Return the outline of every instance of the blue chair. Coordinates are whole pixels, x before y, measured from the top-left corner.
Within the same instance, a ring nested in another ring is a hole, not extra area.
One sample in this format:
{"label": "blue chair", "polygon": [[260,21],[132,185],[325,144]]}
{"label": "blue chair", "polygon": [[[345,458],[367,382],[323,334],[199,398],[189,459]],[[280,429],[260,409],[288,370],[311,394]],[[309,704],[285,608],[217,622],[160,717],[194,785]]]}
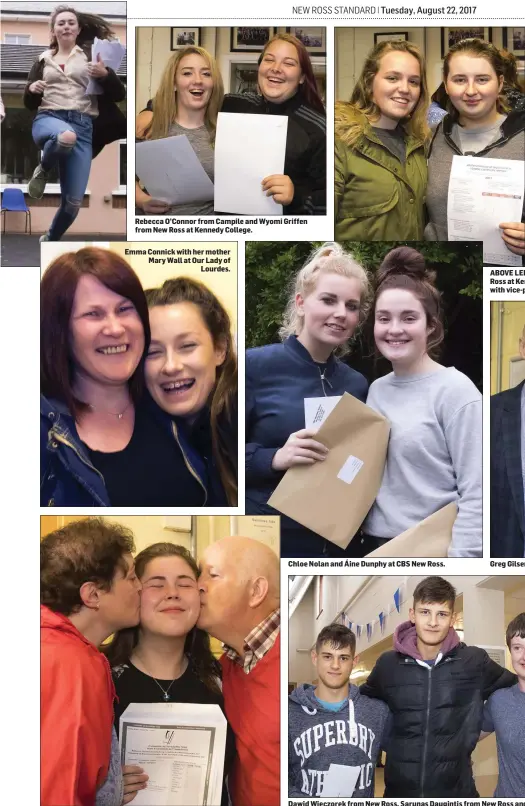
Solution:
{"label": "blue chair", "polygon": [[6,212],[24,212],[26,215],[25,233],[27,234],[28,220],[29,222],[29,233],[31,236],[31,212],[26,203],[23,191],[18,188],[7,188],[2,192],[1,213],[4,217],[3,224],[3,232],[5,235],[6,217]]}

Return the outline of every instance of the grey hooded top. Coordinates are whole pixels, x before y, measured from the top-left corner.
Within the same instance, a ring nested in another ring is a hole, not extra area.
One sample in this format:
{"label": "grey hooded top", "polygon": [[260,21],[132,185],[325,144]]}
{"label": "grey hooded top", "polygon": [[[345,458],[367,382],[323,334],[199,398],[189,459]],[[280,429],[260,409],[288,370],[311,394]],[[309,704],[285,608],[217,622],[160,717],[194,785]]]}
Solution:
{"label": "grey hooded top", "polygon": [[384,748],[389,731],[390,711],[382,701],[363,696],[355,685],[350,685],[348,699],[343,701],[338,711],[327,710],[315,697],[313,685],[303,684],[293,691],[289,698],[289,797],[320,797],[323,793],[324,777],[331,764],[341,765],[360,768],[353,795],[348,792],[347,797],[365,798],[374,796],[374,772],[380,749]]}

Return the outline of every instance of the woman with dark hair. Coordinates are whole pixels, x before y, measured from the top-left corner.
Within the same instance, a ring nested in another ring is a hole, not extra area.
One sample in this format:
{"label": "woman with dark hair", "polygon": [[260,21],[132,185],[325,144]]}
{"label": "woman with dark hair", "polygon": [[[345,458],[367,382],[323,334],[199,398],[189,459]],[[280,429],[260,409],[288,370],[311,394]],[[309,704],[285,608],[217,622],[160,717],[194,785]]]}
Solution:
{"label": "woman with dark hair", "polygon": [[40,551],[41,577],[41,803],[47,806],[53,804],[76,804],[80,806],[120,806],[124,794],[117,738],[112,726],[115,691],[108,663],[98,648],[113,632],[138,625],[140,605],[140,585],[135,574],[133,558],[134,542],[132,533],[124,527],[97,517],[73,522],[42,539]]}
{"label": "woman with dark hair", "polygon": [[143,399],[143,368],[150,340],[150,330],[146,299],[139,279],[127,262],[116,253],[95,247],[87,247],[59,256],[45,271],[41,285],[41,498],[42,506],[203,506],[208,498],[207,472],[203,462],[183,434],[162,419],[160,410]]}
{"label": "woman with dark hair", "polygon": [[[51,17],[51,37],[50,48],[41,54],[31,68],[24,94],[24,103],[27,108],[38,110],[32,129],[33,139],[42,152],[41,160],[28,184],[28,194],[35,198],[42,198],[52,168],[58,163],[61,189],[61,204],[48,231],[40,240],[59,241],[77,216],[87,187],[92,160],[105,144],[126,136],[125,118],[113,104],[125,98],[125,88],[112,69],[105,66],[101,59],[91,63],[90,47],[96,38],[111,39],[115,36],[107,23],[97,15],[81,13],[66,5],[56,7]],[[90,80],[95,80],[103,90],[103,95],[85,94]]]}
{"label": "woman with dark hair", "polygon": [[[451,47],[444,60],[443,69],[445,86],[448,96],[448,114],[438,126],[431,142],[428,165],[429,175],[427,198],[428,222],[424,234],[426,240],[449,240],[448,223],[448,193],[454,155],[465,155],[490,159],[523,160],[525,149],[525,111],[508,111],[504,87],[505,61],[500,52],[494,45],[478,39],[465,39]],[[520,222],[499,222],[500,235],[509,251],[520,256],[525,255],[525,205]]]}
{"label": "woman with dark hair", "polygon": [[208,505],[237,506],[237,363],[228,313],[218,299],[204,284],[186,277],[179,277],[165,281],[162,287],[146,291],[150,319],[151,339],[145,365],[145,375],[148,391],[157,405],[170,416],[170,422],[194,447],[205,463],[208,480]]}
{"label": "woman with dark hair", "polygon": [[236,113],[286,115],[288,120],[284,175],[273,175],[263,179],[263,188],[268,196],[272,195],[276,202],[283,205],[285,213],[299,213],[313,215],[326,215],[326,115],[323,102],[319,95],[309,54],[302,42],[291,34],[279,33],[266,44],[258,61],[258,84],[259,94],[230,94],[225,96],[222,111]]}
{"label": "woman with dark hair", "polygon": [[[118,733],[120,718],[130,703],[171,702],[218,704],[224,712],[224,704],[221,692],[221,667],[211,652],[209,635],[196,627],[200,611],[200,597],[198,585],[199,568],[191,555],[184,547],[169,543],[155,543],[142,551],[135,557],[135,571],[142,585],[140,626],[119,631],[103,650],[111,665],[118,699],[115,705],[115,726]],[[132,793],[147,787],[147,777],[141,767],[126,765],[123,769],[125,802],[130,802]],[[235,751],[233,733],[228,726],[225,771],[226,776]],[[228,803],[227,794],[224,787],[223,806]]]}
{"label": "woman with dark hair", "polygon": [[363,526],[364,536],[360,543],[355,542],[363,556],[421,521],[449,503],[457,502],[458,510],[449,551],[450,557],[482,557],[482,401],[480,393],[468,377],[452,367],[446,367],[436,362],[437,349],[444,338],[440,294],[434,285],[435,273],[427,268],[423,254],[410,247],[404,246],[390,250],[377,272],[374,312],[374,334],[377,351],[391,362],[393,371],[370,385],[367,404],[389,420],[391,428],[386,463],[380,490]]}
{"label": "woman with dark hair", "polygon": [[427,177],[425,143],[430,133],[427,122],[428,96],[425,61],[420,49],[412,42],[397,40],[378,43],[367,56],[349,102],[337,102],[335,109],[335,236],[337,241],[358,240],[416,240],[422,238],[424,226],[424,205]]}

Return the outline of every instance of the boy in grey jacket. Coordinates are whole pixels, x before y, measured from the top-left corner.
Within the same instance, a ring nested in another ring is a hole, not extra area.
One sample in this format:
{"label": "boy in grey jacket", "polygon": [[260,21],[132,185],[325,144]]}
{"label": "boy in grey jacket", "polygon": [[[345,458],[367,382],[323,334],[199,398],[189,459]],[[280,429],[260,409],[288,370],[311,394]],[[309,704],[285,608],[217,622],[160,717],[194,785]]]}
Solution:
{"label": "boy in grey jacket", "polygon": [[506,635],[506,642],[510,653],[512,665],[517,676],[517,683],[513,686],[495,691],[485,703],[480,740],[495,731],[496,736],[499,774],[494,798],[523,798],[525,794],[525,766],[523,762],[525,755],[525,612],[520,614],[508,624]]}
{"label": "boy in grey jacket", "polygon": [[333,796],[366,798],[374,796],[374,773],[377,760],[389,731],[390,713],[385,703],[362,695],[357,687],[349,682],[351,670],[358,659],[355,655],[356,639],[352,631],[342,625],[332,624],[320,631],[312,657],[318,678],[317,685],[303,684],[293,691],[289,698],[289,797],[308,797]]}

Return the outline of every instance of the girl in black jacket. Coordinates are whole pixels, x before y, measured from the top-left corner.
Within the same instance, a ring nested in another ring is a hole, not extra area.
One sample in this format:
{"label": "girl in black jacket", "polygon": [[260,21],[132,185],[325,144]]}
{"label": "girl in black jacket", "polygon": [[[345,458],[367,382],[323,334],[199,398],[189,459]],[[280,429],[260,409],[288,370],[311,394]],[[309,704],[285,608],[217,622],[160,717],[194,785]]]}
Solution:
{"label": "girl in black jacket", "polygon": [[235,113],[286,115],[288,119],[284,174],[265,177],[263,187],[267,195],[272,196],[276,202],[283,205],[286,214],[326,215],[326,116],[324,106],[317,89],[310,57],[305,47],[300,40],[289,34],[277,34],[266,45],[259,60],[258,73],[258,84],[259,94],[226,94],[221,111]]}
{"label": "girl in black jacket", "polygon": [[146,290],[146,297],[148,302],[152,337],[145,364],[145,377],[149,393],[155,402],[172,420],[172,427],[176,428],[204,462],[208,481],[207,506],[237,506],[237,363],[229,316],[223,305],[204,284],[187,277],[178,277],[165,281],[161,288]]}

